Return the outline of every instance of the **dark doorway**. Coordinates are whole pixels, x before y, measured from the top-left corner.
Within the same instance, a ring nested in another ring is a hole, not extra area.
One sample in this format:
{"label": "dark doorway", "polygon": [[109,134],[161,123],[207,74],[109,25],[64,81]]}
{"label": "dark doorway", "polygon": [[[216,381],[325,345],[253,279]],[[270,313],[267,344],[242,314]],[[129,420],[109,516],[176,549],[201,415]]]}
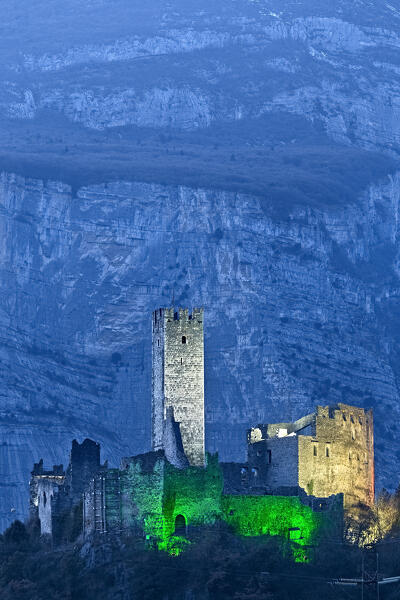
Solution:
{"label": "dark doorway", "polygon": [[175,521],[175,533],[176,535],[185,536],[186,534],[186,521],[185,517],[181,514],[180,514],[176,516]]}

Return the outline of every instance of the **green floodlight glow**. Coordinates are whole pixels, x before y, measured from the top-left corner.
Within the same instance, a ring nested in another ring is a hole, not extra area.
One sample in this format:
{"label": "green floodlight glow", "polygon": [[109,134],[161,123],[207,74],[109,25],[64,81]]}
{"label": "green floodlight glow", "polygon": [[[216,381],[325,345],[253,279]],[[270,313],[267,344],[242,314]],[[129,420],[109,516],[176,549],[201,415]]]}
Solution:
{"label": "green floodlight glow", "polygon": [[148,547],[156,547],[177,557],[191,544],[186,535],[188,529],[224,522],[229,525],[236,534],[242,536],[277,536],[292,543],[294,561],[303,562],[308,560],[310,546],[314,545],[325,520],[324,514],[313,512],[309,506],[303,505],[298,497],[272,496],[227,495],[223,493],[223,477],[217,456],[208,455],[206,468],[194,467],[179,470],[160,458],[151,470],[143,471],[139,462],[134,462],[124,471],[110,470],[106,484],[106,518],[110,528],[121,523],[133,527],[138,523],[142,524]]}
{"label": "green floodlight glow", "polygon": [[274,496],[238,496],[226,495],[221,498],[225,520],[238,535],[255,537],[264,535],[277,536],[292,542],[293,554],[296,562],[305,562],[308,558],[306,547],[311,546],[315,543],[318,534],[323,523],[322,513],[314,513],[310,507],[303,505],[298,497]]}

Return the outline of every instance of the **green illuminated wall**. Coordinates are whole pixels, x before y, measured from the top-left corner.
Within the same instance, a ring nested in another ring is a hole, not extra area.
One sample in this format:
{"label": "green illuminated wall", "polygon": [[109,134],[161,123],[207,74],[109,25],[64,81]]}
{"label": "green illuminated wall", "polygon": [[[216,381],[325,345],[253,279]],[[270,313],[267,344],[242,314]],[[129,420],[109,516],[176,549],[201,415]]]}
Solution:
{"label": "green illuminated wall", "polygon": [[[230,525],[237,534],[245,536],[258,536],[263,535],[278,536],[294,542],[300,546],[309,546],[315,543],[324,523],[323,513],[314,513],[310,507],[303,505],[298,497],[274,496],[222,496],[222,503],[225,521]],[[307,557],[298,549],[295,553],[296,560],[303,560]]]}
{"label": "green illuminated wall", "polygon": [[221,503],[223,486],[222,474],[217,457],[207,455],[207,468],[190,467],[184,470],[175,469],[172,465],[166,464],[165,473],[165,482],[163,512],[165,527],[164,533],[167,538],[173,534],[175,527],[175,520],[178,515],[184,515],[187,525],[194,526],[209,525],[223,519],[223,512]]}
{"label": "green illuminated wall", "polygon": [[[151,469],[144,468],[140,460],[134,461],[123,470],[114,469],[108,470],[105,476],[105,507],[107,530],[119,528],[124,529],[139,527],[143,529],[148,539],[152,539],[158,547],[176,554],[181,552],[188,543],[185,539],[175,536],[175,520],[178,515],[183,515],[187,526],[192,527],[213,524],[224,520],[238,535],[249,536],[271,535],[294,541],[299,549],[315,543],[326,518],[326,514],[313,512],[310,507],[303,505],[298,497],[223,495],[223,476],[217,457],[207,455],[207,468],[191,467],[181,470],[174,467],[162,458],[157,459]],[[296,560],[305,559],[299,551]]]}

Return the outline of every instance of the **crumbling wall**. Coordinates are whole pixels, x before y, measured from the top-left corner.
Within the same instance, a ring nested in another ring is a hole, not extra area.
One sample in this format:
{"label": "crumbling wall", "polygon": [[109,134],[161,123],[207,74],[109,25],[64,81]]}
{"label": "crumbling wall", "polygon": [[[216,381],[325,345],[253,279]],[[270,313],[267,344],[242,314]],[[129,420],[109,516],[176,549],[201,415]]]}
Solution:
{"label": "crumbling wall", "polygon": [[70,461],[66,473],[65,485],[68,490],[69,499],[71,504],[75,503],[79,501],[85,488],[90,480],[101,468],[100,459],[100,444],[87,438],[80,444],[77,440],[73,440],[70,455]]}
{"label": "crumbling wall", "polygon": [[30,514],[31,518],[39,518],[41,535],[52,535],[53,529],[53,519],[55,508],[55,499],[58,498],[58,493],[64,484],[65,480],[65,473],[63,469],[63,465],[54,465],[52,470],[45,470],[43,463],[43,458],[37,463],[35,463],[32,472],[29,486],[30,492]]}
{"label": "crumbling wall", "polygon": [[163,536],[162,502],[164,487],[164,458],[162,452],[152,452],[135,457],[122,459],[121,469],[109,469],[96,475],[92,480],[84,495],[84,531],[86,535],[113,531],[118,532],[140,530],[146,535],[162,540]]}
{"label": "crumbling wall", "polygon": [[37,512],[40,522],[40,529],[41,535],[52,535],[53,531],[53,518],[55,509],[56,499],[60,488],[63,484],[64,477],[56,475],[43,475],[35,477],[36,483]]}

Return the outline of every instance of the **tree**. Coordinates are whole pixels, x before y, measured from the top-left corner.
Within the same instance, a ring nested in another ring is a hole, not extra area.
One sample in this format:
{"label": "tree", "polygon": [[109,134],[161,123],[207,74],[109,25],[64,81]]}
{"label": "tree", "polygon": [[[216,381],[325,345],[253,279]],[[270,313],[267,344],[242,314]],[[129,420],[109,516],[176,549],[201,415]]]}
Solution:
{"label": "tree", "polygon": [[25,525],[20,521],[16,519],[4,533],[4,539],[7,544],[16,544],[18,545],[27,542],[29,538]]}

